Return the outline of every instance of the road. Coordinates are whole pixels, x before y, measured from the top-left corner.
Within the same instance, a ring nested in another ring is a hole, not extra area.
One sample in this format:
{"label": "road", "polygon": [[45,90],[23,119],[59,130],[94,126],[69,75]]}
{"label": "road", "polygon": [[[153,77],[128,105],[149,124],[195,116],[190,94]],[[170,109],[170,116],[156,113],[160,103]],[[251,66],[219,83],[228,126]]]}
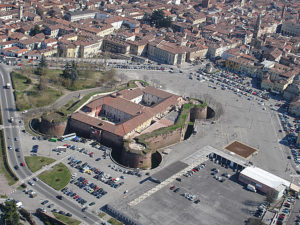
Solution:
{"label": "road", "polygon": [[[16,119],[13,124],[9,122],[10,117],[16,118],[16,111],[15,100],[13,94],[13,89],[8,89],[4,88],[7,83],[11,83],[10,75],[2,64],[0,64],[0,80],[2,88],[0,92],[1,98],[1,102],[2,116],[4,128],[4,133],[7,146],[11,146],[13,148],[11,150],[7,150],[8,160],[9,164],[16,174],[21,181],[27,177],[33,176],[31,172],[27,167],[20,167],[18,170],[14,169],[14,165],[20,165],[21,162],[25,162],[24,156],[22,152],[22,147],[20,142],[19,136],[20,128],[17,126],[18,122]],[[98,217],[87,212],[83,213],[80,207],[69,200],[65,199],[62,201],[57,199],[56,197],[59,193],[41,181],[38,181],[34,187],[31,187],[39,193],[43,195],[57,205],[63,208],[74,215],[79,218],[83,218],[84,221],[89,224],[96,224],[99,219]],[[19,148],[19,152],[14,151],[17,148]],[[17,138],[17,141],[14,139]]]}

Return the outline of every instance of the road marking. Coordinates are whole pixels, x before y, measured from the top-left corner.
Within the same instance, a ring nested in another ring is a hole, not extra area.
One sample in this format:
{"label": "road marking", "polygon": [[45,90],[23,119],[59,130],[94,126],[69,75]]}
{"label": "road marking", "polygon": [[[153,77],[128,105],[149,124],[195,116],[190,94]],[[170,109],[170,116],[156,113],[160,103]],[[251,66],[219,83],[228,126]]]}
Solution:
{"label": "road marking", "polygon": [[[192,169],[196,166],[208,160],[205,153],[204,155],[203,153],[202,157],[197,157],[197,160],[195,161],[189,166],[177,173],[172,176],[159,184],[145,193],[138,197],[132,201],[127,204],[130,206],[134,206],[138,204],[150,196],[175,180],[177,178],[181,176],[188,171]],[[192,159],[187,159],[190,160]]]}

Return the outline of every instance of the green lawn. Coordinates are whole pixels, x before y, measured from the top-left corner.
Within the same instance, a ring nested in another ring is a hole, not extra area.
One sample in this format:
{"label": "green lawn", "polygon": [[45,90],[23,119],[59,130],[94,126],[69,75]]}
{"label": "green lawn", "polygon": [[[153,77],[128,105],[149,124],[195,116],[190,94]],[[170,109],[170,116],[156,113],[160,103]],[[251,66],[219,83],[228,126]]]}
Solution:
{"label": "green lawn", "polygon": [[42,173],[38,176],[41,180],[50,186],[57,190],[59,190],[66,186],[69,182],[71,178],[71,174],[69,170],[63,163],[60,163],[56,165],[50,170],[46,171]]}
{"label": "green lawn", "polygon": [[46,106],[52,103],[58,98],[62,95],[65,90],[69,90],[73,91],[102,86],[106,82],[114,81],[112,80],[116,74],[115,70],[105,71],[106,72],[92,71],[93,67],[87,67],[91,70],[79,70],[79,79],[73,83],[69,80],[61,77],[62,70],[58,70],[48,69],[45,75],[43,75],[43,88],[39,90],[38,86],[40,82],[40,76],[35,74],[33,69],[29,67],[25,67],[21,69],[13,71],[11,74],[13,86],[15,90],[16,102],[17,107],[19,111],[23,111],[32,108],[41,107]]}
{"label": "green lawn", "polygon": [[[6,148],[3,131],[1,129],[0,134],[0,173],[5,177],[7,181],[10,186],[14,184],[18,181],[18,179],[10,167],[7,160],[6,149]],[[1,113],[0,116],[1,118]]]}
{"label": "green lawn", "polygon": [[114,218],[110,218],[107,222],[111,223],[113,225],[122,225],[124,224]]}
{"label": "green lawn", "polygon": [[25,160],[28,167],[33,173],[41,169],[44,165],[48,165],[56,161],[55,159],[39,156],[25,156]]}
{"label": "green lawn", "polygon": [[67,216],[62,215],[57,213],[53,213],[53,214],[55,217],[56,218],[61,221],[67,224],[68,225],[79,225],[81,222],[75,219],[71,218]]}
{"label": "green lawn", "polygon": [[11,75],[13,81],[14,87],[17,91],[23,91],[30,85],[26,83],[27,79],[25,75],[24,77],[22,74],[14,72],[12,72]]}
{"label": "green lawn", "polygon": [[107,214],[103,212],[97,215],[100,216],[98,217],[102,218]]}

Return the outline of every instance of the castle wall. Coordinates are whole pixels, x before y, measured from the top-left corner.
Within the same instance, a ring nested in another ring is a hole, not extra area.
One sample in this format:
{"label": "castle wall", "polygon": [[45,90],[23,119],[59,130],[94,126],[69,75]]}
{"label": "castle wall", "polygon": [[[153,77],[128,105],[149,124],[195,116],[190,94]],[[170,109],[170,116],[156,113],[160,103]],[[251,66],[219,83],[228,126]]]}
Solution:
{"label": "castle wall", "polygon": [[190,113],[191,115],[190,114],[191,118],[191,121],[195,121],[196,119],[198,120],[202,119],[206,119],[207,117],[207,106],[204,108],[196,108],[196,107],[191,109]]}
{"label": "castle wall", "polygon": [[103,130],[101,133],[101,135],[100,142],[104,144],[105,145],[115,147],[119,147],[120,149],[123,145],[123,138],[114,134],[111,133]]}
{"label": "castle wall", "polygon": [[148,148],[152,150],[146,154],[141,154],[141,152],[135,152],[135,150],[130,150],[130,149],[126,151],[126,148],[123,148],[122,153],[121,161],[123,165],[135,168],[151,168],[151,158],[152,154],[156,152],[158,148],[159,149],[177,143],[183,140],[184,140],[184,136],[188,126],[188,122],[190,121],[190,114],[189,112],[185,122],[185,126],[183,128],[179,128],[175,130],[152,137],[144,140],[148,143]]}
{"label": "castle wall", "polygon": [[67,125],[67,121],[61,122],[55,122],[57,123],[51,122],[42,118],[39,127],[39,131],[44,134],[51,136],[55,136],[58,137],[62,136],[65,132]]}
{"label": "castle wall", "polygon": [[76,133],[77,135],[85,137],[90,137],[90,129],[91,131],[90,125],[83,123],[77,120],[70,119],[69,121],[70,129],[71,131]]}
{"label": "castle wall", "polygon": [[145,154],[136,153],[128,151],[123,150],[122,153],[121,159],[121,163],[125,166],[127,166],[133,168],[142,168],[147,169],[151,168],[151,160],[152,152],[149,152]]}

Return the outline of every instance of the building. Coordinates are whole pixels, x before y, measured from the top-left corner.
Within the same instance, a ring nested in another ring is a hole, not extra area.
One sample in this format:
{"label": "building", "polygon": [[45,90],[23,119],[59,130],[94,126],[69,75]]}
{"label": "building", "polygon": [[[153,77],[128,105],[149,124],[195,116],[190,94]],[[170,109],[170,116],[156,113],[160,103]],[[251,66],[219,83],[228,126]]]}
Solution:
{"label": "building", "polygon": [[281,178],[262,169],[252,166],[254,167],[247,167],[240,172],[239,176],[239,180],[247,185],[250,184],[256,187],[257,190],[262,192],[266,194],[273,191],[277,194],[277,199],[281,198],[283,195],[285,190],[289,188],[290,188],[291,183],[288,181]]}
{"label": "building", "polygon": [[296,75],[294,79],[292,84],[289,84],[287,88],[285,90],[283,95],[284,99],[289,100],[287,101],[291,101],[296,98],[300,96],[300,75]]}
{"label": "building", "polygon": [[103,42],[103,50],[109,52],[115,53],[128,54],[130,50],[130,45],[124,41],[116,39],[109,38],[105,38]]}
{"label": "building", "polygon": [[79,57],[82,58],[89,58],[93,57],[97,55],[101,52],[102,44],[103,39],[101,39],[97,40],[84,42],[80,42]]}
{"label": "building", "polygon": [[288,112],[293,115],[297,117],[299,117],[300,115],[300,99],[298,96],[297,98],[293,100],[290,104],[289,109],[288,107]]}
{"label": "building", "polygon": [[85,10],[87,11],[81,11],[69,12],[65,15],[65,19],[72,22],[80,20],[85,19],[95,18],[96,12],[89,10]]}
{"label": "building", "polygon": [[283,35],[294,36],[299,37],[300,35],[300,23],[298,22],[291,21],[287,21],[283,23],[281,28],[281,32]]}
{"label": "building", "polygon": [[185,49],[181,46],[180,45],[169,42],[168,42],[164,40],[160,41],[153,41],[148,44],[148,58],[155,61],[171,65],[175,65],[184,63],[186,58],[186,53]]}
{"label": "building", "polygon": [[210,0],[202,0],[202,7],[205,8],[210,8],[211,6]]}
{"label": "building", "polygon": [[139,88],[124,90],[94,100],[85,105],[71,116],[70,126],[73,131],[83,136],[91,137],[101,142],[111,146],[123,146],[123,140],[139,134],[151,125],[178,106],[182,99],[181,97],[152,87],[147,87],[145,88]]}

